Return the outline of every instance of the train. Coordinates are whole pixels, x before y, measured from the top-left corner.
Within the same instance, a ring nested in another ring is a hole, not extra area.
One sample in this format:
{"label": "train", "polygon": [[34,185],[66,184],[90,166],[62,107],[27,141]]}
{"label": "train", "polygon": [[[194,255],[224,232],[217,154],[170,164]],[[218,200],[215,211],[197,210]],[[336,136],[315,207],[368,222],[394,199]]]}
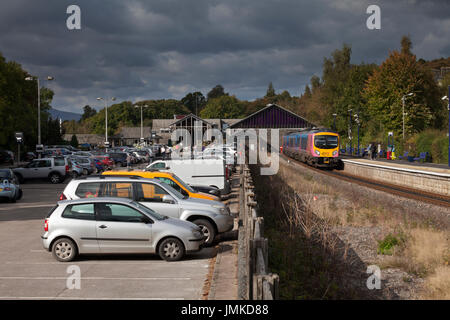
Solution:
{"label": "train", "polygon": [[332,130],[323,128],[324,129],[310,129],[303,131],[299,131],[282,136],[282,147],[281,152],[286,155],[292,158],[308,164],[315,167],[328,168],[334,169],[339,168],[342,162],[339,157],[339,146],[340,138],[338,133]]}

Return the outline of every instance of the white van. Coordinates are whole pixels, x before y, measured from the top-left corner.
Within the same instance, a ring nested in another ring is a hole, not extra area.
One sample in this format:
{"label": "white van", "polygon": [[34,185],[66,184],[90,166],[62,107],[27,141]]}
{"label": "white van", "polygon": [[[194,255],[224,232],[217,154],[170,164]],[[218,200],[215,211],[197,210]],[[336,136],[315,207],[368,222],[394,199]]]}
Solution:
{"label": "white van", "polygon": [[182,180],[191,185],[204,185],[217,187],[221,192],[222,194],[226,194],[230,192],[230,185],[229,180],[231,173],[224,160],[216,159],[177,159],[173,160],[159,160],[152,162],[146,169],[172,172],[182,179]]}

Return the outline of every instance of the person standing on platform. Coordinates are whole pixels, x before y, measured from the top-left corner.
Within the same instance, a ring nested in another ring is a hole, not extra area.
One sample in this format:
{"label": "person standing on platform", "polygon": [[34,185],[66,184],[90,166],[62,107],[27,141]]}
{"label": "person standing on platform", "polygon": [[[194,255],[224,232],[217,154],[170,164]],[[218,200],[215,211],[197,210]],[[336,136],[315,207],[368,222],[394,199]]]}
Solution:
{"label": "person standing on platform", "polygon": [[376,159],[376,144],[374,143],[372,143],[371,148],[371,159],[374,160]]}

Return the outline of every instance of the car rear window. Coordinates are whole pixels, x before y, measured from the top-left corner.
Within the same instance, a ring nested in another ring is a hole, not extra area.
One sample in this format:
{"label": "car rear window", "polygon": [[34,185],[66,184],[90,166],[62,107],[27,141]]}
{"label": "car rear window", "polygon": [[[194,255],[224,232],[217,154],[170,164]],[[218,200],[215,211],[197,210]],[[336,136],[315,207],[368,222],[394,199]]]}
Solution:
{"label": "car rear window", "polygon": [[65,209],[62,215],[63,218],[77,219],[88,220],[95,220],[95,215],[94,204],[81,204],[77,205],[68,205]]}
{"label": "car rear window", "polygon": [[101,184],[101,182],[91,182],[87,183],[81,183],[79,184],[75,193],[78,197],[83,198],[98,197],[100,192]]}
{"label": "car rear window", "polygon": [[55,166],[65,166],[65,162],[64,158],[55,158],[54,161],[55,162]]}

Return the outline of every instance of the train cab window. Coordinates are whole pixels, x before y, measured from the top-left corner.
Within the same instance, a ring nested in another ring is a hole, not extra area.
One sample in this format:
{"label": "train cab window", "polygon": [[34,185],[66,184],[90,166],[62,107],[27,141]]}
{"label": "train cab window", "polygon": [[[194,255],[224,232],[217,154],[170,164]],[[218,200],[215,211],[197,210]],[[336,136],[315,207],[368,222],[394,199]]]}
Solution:
{"label": "train cab window", "polygon": [[337,148],[338,144],[338,138],[337,136],[325,135],[316,135],[314,138],[314,144],[316,148],[327,149],[332,149]]}

